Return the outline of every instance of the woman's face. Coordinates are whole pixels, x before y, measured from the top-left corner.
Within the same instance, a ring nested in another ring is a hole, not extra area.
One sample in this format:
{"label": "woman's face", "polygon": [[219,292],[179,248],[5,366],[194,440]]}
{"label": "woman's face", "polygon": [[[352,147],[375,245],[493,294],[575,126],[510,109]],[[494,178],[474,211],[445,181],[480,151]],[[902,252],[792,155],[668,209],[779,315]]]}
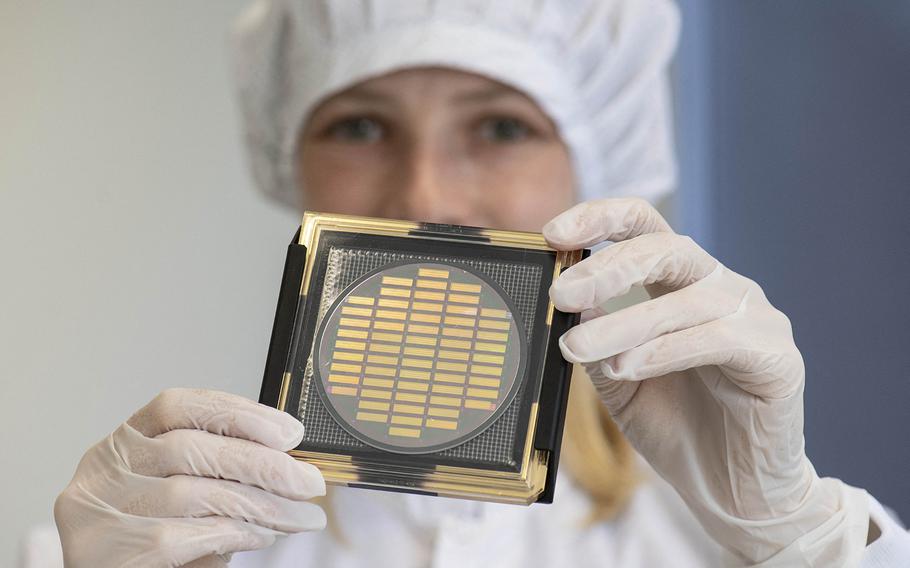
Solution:
{"label": "woman's face", "polygon": [[368,80],[328,98],[312,112],[298,143],[299,184],[303,187],[308,210],[538,232],[549,219],[573,204],[574,182],[568,152],[553,123],[527,96],[502,84],[470,73],[434,68],[406,70]]}

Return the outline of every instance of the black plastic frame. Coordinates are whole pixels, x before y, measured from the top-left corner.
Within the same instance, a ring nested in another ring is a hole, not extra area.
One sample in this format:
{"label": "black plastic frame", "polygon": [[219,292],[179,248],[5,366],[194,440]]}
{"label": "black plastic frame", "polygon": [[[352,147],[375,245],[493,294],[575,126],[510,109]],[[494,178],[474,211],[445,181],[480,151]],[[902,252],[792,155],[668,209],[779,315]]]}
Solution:
{"label": "black plastic frame", "polygon": [[[414,246],[416,241],[426,244],[429,239],[439,245],[440,232],[445,234],[445,255],[529,263],[531,257],[545,255],[548,260],[542,264],[542,280],[535,314],[534,337],[530,351],[539,359],[528,361],[525,373],[543,367],[539,377],[540,391],[536,429],[533,440],[534,449],[548,452],[546,484],[536,502],[551,503],[553,499],[573,365],[563,359],[558,344],[559,337],[578,322],[578,315],[554,310],[545,347],[540,336],[546,329],[546,311],[549,303],[548,292],[556,256],[556,252],[492,245],[478,228],[427,224],[410,233],[419,239],[331,230],[322,231],[322,238],[333,243],[319,241],[317,250],[325,250],[333,244],[355,248],[386,248],[390,250],[432,254],[440,252],[430,243],[430,247]],[[288,368],[293,339],[299,333],[303,334],[303,345],[311,345],[315,328],[315,319],[308,312],[318,308],[316,291],[321,289],[327,256],[323,255],[316,259],[310,275],[310,285],[304,296],[300,294],[307,258],[307,247],[298,244],[300,229],[288,247],[259,402],[275,407],[279,405],[284,374],[290,372],[294,376],[296,370]],[[401,454],[389,454],[394,456],[391,461],[406,467],[411,472],[423,470],[430,473],[436,464],[441,464],[484,469],[483,464],[428,453],[429,460]],[[351,455],[354,462],[366,465],[385,462],[380,455],[385,453],[369,447],[348,450],[345,455]],[[525,440],[531,404],[529,400],[521,410],[515,440]],[[300,380],[293,380],[287,393],[286,411],[295,409],[300,395]],[[384,477],[365,474],[353,486],[366,487]],[[301,445],[298,449],[335,453],[336,449],[313,445]],[[434,495],[419,488],[419,480],[414,480],[415,487],[400,487],[399,491]],[[521,462],[522,447],[515,447],[517,462]],[[582,257],[587,257],[591,251],[584,250]]]}

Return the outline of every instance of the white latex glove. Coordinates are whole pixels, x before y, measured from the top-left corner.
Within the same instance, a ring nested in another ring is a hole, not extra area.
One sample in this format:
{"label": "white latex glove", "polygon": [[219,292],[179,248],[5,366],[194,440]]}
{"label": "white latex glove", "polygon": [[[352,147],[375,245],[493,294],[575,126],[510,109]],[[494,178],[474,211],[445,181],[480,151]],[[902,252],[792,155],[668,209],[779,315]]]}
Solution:
{"label": "white latex glove", "polygon": [[[689,238],[674,234],[664,219],[646,202],[635,199],[605,199],[579,204],[550,221],[542,232],[552,247],[563,250],[577,249],[605,241],[616,242],[565,271],[551,287],[550,295],[559,310],[582,313],[582,323],[568,331],[559,342],[566,360],[584,365],[608,410],[637,451],[676,489],[710,535],[745,563],[796,566],[851,566],[857,564],[865,546],[868,525],[867,494],[835,479],[820,479],[804,453],[803,420],[804,365],[794,343],[789,320],[769,303],[758,284],[725,268]],[[627,293],[633,285],[644,285],[653,299],[609,314],[598,308],[607,300]]]}
{"label": "white latex glove", "polygon": [[295,460],[285,453],[301,441],[304,427],[294,417],[235,395],[205,390],[169,389],[158,396],[85,454],[70,484],[55,501],[55,516],[67,568],[206,566],[226,566],[230,553],[267,547],[283,534],[325,528],[326,518],[321,508],[304,500],[326,493],[323,477],[315,466]]}

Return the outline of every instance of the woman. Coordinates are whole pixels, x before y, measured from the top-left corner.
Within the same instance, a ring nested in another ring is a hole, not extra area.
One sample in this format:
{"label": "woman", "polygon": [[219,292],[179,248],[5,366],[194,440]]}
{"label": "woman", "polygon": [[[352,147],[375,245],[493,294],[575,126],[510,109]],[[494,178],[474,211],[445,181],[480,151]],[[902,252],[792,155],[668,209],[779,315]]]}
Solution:
{"label": "woman", "polygon": [[[564,465],[554,505],[528,508],[340,488],[313,505],[326,490],[318,470],[283,453],[300,442],[301,426],[294,418],[234,396],[206,391],[167,390],[87,453],[54,509],[66,557],[71,566],[221,566],[230,553],[263,549],[285,534],[331,528],[283,540],[266,552],[237,554],[234,565],[403,566],[444,565],[703,565],[722,564],[889,566],[910,563],[910,539],[866,492],[817,475],[802,448],[803,365],[785,316],[771,306],[755,283],[728,270],[686,237],[677,236],[648,203],[669,191],[674,178],[665,72],[675,41],[677,17],[663,1],[481,2],[405,3],[278,1],[256,3],[237,25],[238,75],[254,174],[262,190],[285,203],[325,211],[543,232],[554,248],[572,249],[616,241],[560,276],[550,293],[558,309],[581,313],[584,321],[560,339],[563,355],[586,370],[573,384]],[[637,285],[645,285],[652,299],[609,314],[601,306]],[[672,490],[638,463],[619,430]]]}

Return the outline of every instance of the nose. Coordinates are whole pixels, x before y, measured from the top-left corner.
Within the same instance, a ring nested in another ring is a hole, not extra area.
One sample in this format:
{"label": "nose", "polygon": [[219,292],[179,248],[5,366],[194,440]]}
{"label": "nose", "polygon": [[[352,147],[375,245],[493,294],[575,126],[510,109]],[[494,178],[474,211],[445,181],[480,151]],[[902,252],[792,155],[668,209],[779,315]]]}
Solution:
{"label": "nose", "polygon": [[389,211],[390,216],[414,221],[453,224],[478,224],[472,212],[472,193],[469,182],[461,173],[455,157],[444,149],[424,143],[414,143],[402,156],[397,168],[394,196],[387,205],[395,211]]}

